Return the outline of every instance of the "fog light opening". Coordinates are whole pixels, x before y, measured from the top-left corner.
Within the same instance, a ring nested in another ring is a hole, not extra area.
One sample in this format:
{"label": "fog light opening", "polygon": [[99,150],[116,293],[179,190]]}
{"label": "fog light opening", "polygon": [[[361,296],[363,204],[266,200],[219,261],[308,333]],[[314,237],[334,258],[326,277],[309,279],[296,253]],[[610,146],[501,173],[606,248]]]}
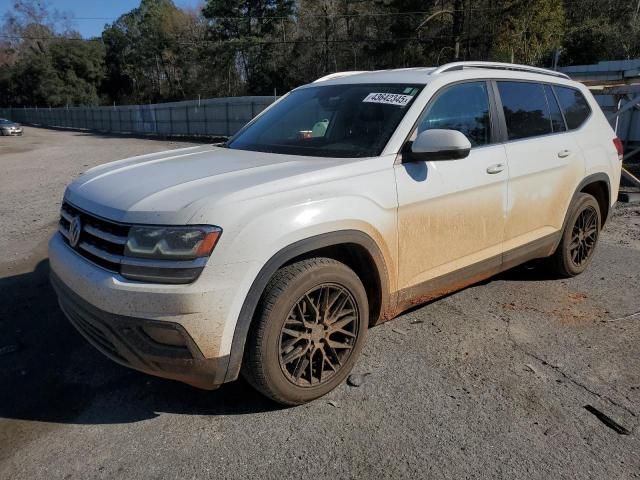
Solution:
{"label": "fog light opening", "polygon": [[145,334],[157,343],[170,346],[179,347],[185,347],[187,346],[183,335],[176,329],[169,327],[164,327],[153,325],[146,325],[142,327]]}

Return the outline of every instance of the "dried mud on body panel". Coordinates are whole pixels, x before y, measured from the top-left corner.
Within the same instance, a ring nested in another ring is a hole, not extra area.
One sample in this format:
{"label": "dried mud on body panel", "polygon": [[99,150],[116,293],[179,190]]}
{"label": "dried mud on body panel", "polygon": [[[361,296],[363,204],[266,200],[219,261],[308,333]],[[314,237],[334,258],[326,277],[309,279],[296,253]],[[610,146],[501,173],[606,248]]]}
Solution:
{"label": "dried mud on body panel", "polygon": [[[528,241],[532,234],[535,235],[543,229],[547,229],[547,233],[562,228],[568,209],[583,172],[581,164],[574,164],[562,169],[553,171],[558,175],[551,175],[547,172],[540,172],[531,175],[544,177],[545,184],[535,189],[530,188],[531,177],[516,178],[511,180],[509,195],[510,195],[509,208],[505,229],[505,249],[516,248],[520,246],[516,241],[521,244]],[[522,237],[518,242],[518,237]]]}
{"label": "dried mud on body panel", "polygon": [[384,319],[389,320],[399,315],[403,312],[413,307],[424,304],[458,291],[487,279],[495,275],[500,272],[500,257],[496,257],[442,276],[409,288],[404,289],[398,292],[394,295],[393,308],[385,312]]}
{"label": "dried mud on body panel", "polygon": [[[456,198],[454,194],[430,200],[423,205],[417,204],[406,207],[399,218],[399,231],[400,285],[401,289],[411,288],[416,279],[420,283],[430,280],[428,272],[436,272],[450,263],[453,271],[468,265],[456,265],[461,258],[467,257],[486,249],[493,250],[498,254],[504,228],[502,213],[504,208],[502,200],[489,191],[485,196],[482,188],[477,191]],[[469,209],[469,202],[473,202],[475,208]]]}

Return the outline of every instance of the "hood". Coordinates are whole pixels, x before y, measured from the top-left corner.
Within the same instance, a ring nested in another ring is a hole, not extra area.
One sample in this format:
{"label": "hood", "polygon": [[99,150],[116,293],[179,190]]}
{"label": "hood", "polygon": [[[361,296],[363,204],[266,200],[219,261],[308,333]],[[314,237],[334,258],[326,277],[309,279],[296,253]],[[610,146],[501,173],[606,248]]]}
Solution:
{"label": "hood", "polygon": [[309,179],[309,173],[349,162],[345,159],[315,158],[235,150],[210,146],[200,146],[146,155],[106,164],[92,169],[81,176],[67,188],[65,199],[76,206],[92,213],[115,221],[172,224],[185,224],[205,204],[218,206],[232,199],[236,201],[267,195],[273,191],[302,187]]}

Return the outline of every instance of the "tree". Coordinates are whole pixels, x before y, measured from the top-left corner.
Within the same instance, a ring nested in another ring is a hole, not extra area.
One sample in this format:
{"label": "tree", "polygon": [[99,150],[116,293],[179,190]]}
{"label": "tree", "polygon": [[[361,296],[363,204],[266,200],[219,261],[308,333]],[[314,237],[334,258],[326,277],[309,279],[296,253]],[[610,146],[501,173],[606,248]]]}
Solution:
{"label": "tree", "polygon": [[563,63],[568,64],[589,64],[604,60],[631,58],[637,58],[640,54],[640,2],[636,0],[584,0],[580,2],[565,1],[567,19],[563,45]]}
{"label": "tree", "polygon": [[12,105],[38,106],[91,105],[99,104],[98,88],[103,76],[104,49],[99,42],[86,42],[59,38],[40,50],[35,49],[21,58],[14,66],[11,77],[12,88],[15,92]]}
{"label": "tree", "polygon": [[43,0],[13,0],[13,8],[4,17],[0,30],[5,40],[0,46],[0,60],[5,68],[0,68],[0,82],[1,100],[4,104],[15,105],[46,105],[57,106],[69,104],[99,104],[98,90],[103,76],[104,49],[100,43],[84,40],[70,28],[69,15],[63,14],[52,8],[50,2]]}
{"label": "tree", "polygon": [[72,14],[63,13],[52,7],[50,0],[12,0],[12,7],[4,14],[0,28],[0,34],[5,37],[0,42],[0,49],[3,53],[0,57],[0,64],[14,64],[23,53],[27,53],[47,43],[47,38],[54,35],[67,36],[77,35],[71,27]]}
{"label": "tree", "polygon": [[194,18],[175,6],[172,0],[142,0],[139,7],[120,17],[103,31],[102,39],[106,47],[107,66],[107,76],[104,86],[105,93],[114,100],[146,103],[156,101],[185,98],[186,93],[183,86],[186,71],[196,61],[188,42],[195,40],[184,34],[193,26]]}
{"label": "tree", "polygon": [[282,54],[286,49],[286,25],[293,12],[293,0],[208,0],[202,11],[203,15],[208,22],[208,38],[215,50],[219,50],[216,46],[227,49],[228,53],[222,59],[226,62],[225,70],[237,69],[236,73],[246,85],[246,92],[254,94],[271,94],[273,90],[283,86],[284,80],[282,73],[288,63]]}
{"label": "tree", "polygon": [[549,58],[552,51],[561,46],[564,23],[564,7],[555,0],[529,0],[512,2],[501,13],[502,27],[497,30],[493,55],[501,60],[532,65],[540,65]]}
{"label": "tree", "polygon": [[56,12],[51,0],[12,0],[14,8],[4,16],[0,28],[0,104],[40,105],[144,103],[207,97],[281,93],[334,71],[365,70],[437,65],[456,60],[495,60],[549,66],[556,51],[562,51],[561,64],[594,63],[603,60],[640,57],[640,0],[343,0],[203,0],[202,9],[188,10],[177,7],[172,0],[141,0],[138,6],[105,27],[100,38],[84,40],[71,29],[72,16]]}
{"label": "tree", "polygon": [[63,86],[58,94],[61,98],[65,104],[96,105],[100,103],[99,94],[99,88],[104,77],[104,66],[105,50],[102,43],[94,41],[88,42],[63,39],[52,43],[48,49],[48,56],[56,76]]}
{"label": "tree", "polygon": [[381,14],[370,19],[378,33],[376,42],[364,46],[363,55],[370,56],[377,59],[378,68],[392,68],[430,65],[443,47],[452,45],[452,17],[453,9],[452,2],[412,0],[375,0],[376,12]]}

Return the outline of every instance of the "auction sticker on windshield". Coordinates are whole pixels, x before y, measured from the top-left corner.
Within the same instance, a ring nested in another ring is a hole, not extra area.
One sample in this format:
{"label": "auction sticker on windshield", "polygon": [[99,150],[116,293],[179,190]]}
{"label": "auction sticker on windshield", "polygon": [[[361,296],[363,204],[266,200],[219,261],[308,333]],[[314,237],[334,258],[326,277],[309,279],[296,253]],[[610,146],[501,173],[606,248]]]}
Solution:
{"label": "auction sticker on windshield", "polygon": [[384,93],[370,93],[363,101],[363,103],[377,103],[393,105],[404,107],[411,101],[413,97],[409,95],[398,94]]}

